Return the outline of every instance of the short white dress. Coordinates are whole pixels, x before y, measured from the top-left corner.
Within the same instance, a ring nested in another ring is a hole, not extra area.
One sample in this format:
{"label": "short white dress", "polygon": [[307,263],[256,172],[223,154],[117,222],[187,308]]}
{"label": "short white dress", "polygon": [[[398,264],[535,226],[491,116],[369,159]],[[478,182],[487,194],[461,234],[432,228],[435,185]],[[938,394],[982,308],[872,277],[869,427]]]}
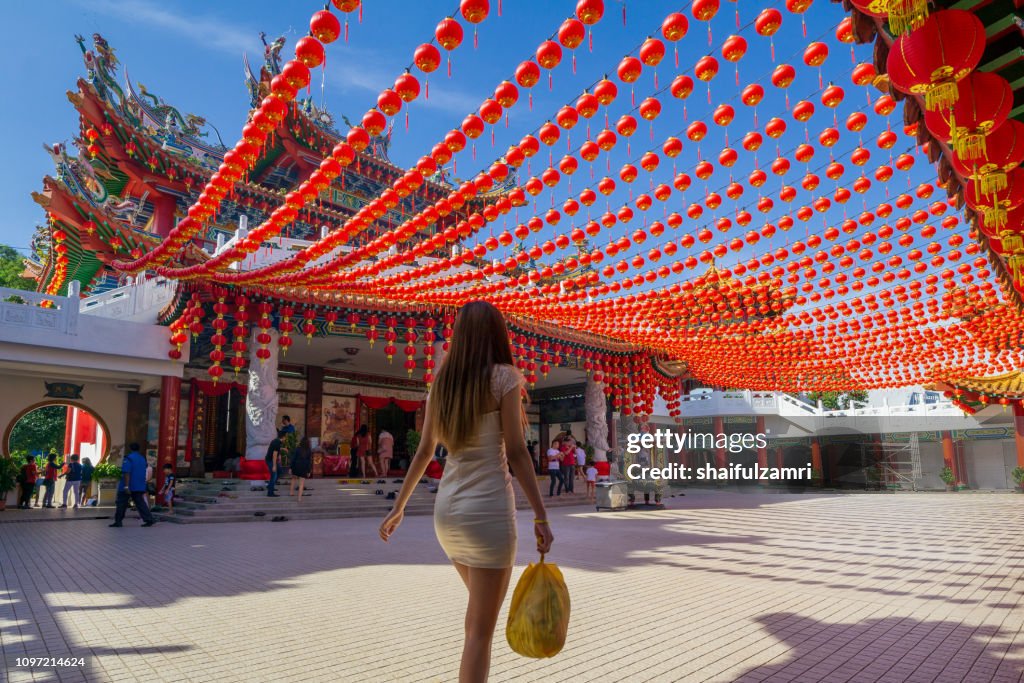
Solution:
{"label": "short white dress", "polygon": [[[515,498],[508,467],[499,410],[484,413],[472,446],[449,453],[435,502],[434,515],[435,532],[443,550],[452,561],[474,568],[506,568],[514,565],[517,540],[515,513]],[[498,403],[510,391],[520,392],[525,382],[523,375],[511,365],[496,365],[492,373],[491,390]]]}

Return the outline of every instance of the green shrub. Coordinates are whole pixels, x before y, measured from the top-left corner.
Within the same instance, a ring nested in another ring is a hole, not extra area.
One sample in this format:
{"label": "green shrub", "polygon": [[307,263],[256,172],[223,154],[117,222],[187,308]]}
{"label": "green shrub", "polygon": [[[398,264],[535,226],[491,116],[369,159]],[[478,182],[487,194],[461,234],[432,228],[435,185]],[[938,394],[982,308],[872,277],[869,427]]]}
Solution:
{"label": "green shrub", "polygon": [[121,466],[108,462],[102,462],[95,466],[93,473],[93,478],[98,480],[101,479],[117,479],[121,477]]}
{"label": "green shrub", "polygon": [[940,473],[940,477],[946,485],[953,485],[955,481],[955,478],[951,467],[946,466],[948,467],[944,467]]}

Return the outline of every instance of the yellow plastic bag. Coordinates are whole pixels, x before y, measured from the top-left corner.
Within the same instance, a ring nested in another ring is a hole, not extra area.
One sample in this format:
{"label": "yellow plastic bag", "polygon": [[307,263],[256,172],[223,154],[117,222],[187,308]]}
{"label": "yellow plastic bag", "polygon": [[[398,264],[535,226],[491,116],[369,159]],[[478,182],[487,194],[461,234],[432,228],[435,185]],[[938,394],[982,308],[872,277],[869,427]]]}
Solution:
{"label": "yellow plastic bag", "polygon": [[523,656],[537,658],[552,657],[560,652],[565,643],[570,615],[570,600],[569,593],[561,572],[556,565],[544,562],[543,554],[539,563],[529,565],[520,578],[514,590],[506,628],[506,638],[512,650]]}

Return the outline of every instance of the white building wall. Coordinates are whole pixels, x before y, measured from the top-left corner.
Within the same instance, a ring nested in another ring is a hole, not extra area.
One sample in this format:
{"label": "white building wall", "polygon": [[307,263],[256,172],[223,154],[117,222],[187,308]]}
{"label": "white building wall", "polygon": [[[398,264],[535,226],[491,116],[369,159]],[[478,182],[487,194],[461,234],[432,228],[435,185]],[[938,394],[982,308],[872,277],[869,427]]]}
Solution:
{"label": "white building wall", "polygon": [[[116,389],[113,384],[94,381],[79,380],[70,380],[75,384],[83,385],[81,400],[67,401],[47,398],[44,381],[65,381],[55,377],[46,380],[42,377],[35,377],[4,374],[0,376],[0,426],[6,434],[17,416],[28,407],[44,402],[55,402],[75,404],[92,412],[106,425],[111,445],[116,449],[123,447],[126,428],[128,392]],[[9,455],[8,445],[5,439],[0,446],[0,451],[5,456]]]}

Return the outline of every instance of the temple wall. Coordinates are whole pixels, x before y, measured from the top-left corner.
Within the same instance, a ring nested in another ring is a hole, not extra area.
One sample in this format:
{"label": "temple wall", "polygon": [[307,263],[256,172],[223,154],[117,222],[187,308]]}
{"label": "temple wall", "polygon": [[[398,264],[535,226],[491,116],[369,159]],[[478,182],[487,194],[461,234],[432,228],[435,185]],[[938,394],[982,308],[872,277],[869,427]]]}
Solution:
{"label": "temple wall", "polygon": [[[0,423],[5,433],[0,449],[4,456],[9,455],[6,437],[16,418],[29,407],[44,403],[56,403],[77,405],[94,413],[107,428],[112,451],[119,454],[124,445],[129,392],[116,389],[113,383],[66,379],[58,377],[26,376],[2,374],[0,378]],[[43,382],[67,382],[82,386],[81,399],[65,400],[46,397],[47,390]]]}

